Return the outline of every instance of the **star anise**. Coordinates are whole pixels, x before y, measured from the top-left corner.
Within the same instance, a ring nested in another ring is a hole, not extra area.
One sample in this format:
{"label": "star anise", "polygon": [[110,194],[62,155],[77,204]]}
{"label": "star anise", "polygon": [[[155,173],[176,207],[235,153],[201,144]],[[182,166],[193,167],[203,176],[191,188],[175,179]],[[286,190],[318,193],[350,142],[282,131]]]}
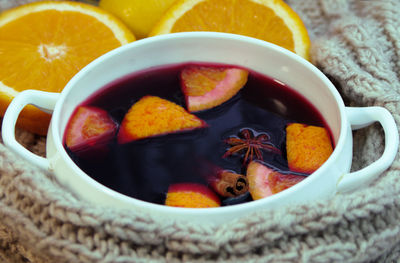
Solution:
{"label": "star anise", "polygon": [[223,158],[227,157],[233,154],[241,152],[245,152],[244,157],[243,164],[246,164],[249,160],[249,162],[255,159],[259,160],[263,160],[263,155],[262,150],[267,150],[267,151],[279,154],[282,152],[274,146],[270,141],[269,135],[265,133],[258,133],[257,137],[254,134],[254,130],[246,128],[241,130],[237,136],[232,136],[224,141],[231,146],[225,153],[223,156]]}

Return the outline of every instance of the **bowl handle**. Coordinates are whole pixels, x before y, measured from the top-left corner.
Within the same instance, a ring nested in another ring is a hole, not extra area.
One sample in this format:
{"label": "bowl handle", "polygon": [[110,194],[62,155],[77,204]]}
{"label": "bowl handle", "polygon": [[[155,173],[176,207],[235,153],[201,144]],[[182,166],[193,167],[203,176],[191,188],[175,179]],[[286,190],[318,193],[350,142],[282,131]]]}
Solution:
{"label": "bowl handle", "polygon": [[398,151],[399,141],[399,133],[395,122],[389,111],[381,107],[364,107],[360,108],[354,107],[346,107],[346,111],[352,130],[363,128],[377,121],[382,125],[385,136],[385,148],[383,154],[379,159],[358,171],[342,175],[338,182],[337,188],[339,192],[346,192],[354,190],[360,186],[360,185],[369,183],[390,166],[394,160]]}
{"label": "bowl handle", "polygon": [[2,127],[2,137],[5,145],[13,151],[19,155],[23,157],[28,161],[42,168],[42,169],[49,170],[50,167],[49,162],[46,158],[42,157],[31,152],[20,144],[15,138],[15,127],[17,119],[20,113],[26,105],[31,104],[37,107],[42,110],[50,113],[54,108],[60,94],[56,93],[45,92],[33,90],[26,90],[19,93],[12,101],[8,107],[3,118]]}

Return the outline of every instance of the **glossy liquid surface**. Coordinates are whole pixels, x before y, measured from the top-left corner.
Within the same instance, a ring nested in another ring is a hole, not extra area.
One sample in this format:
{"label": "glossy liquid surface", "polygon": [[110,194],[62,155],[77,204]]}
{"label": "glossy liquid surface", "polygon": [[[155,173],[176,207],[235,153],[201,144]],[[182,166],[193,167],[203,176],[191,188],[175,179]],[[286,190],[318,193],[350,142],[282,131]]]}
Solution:
{"label": "glossy liquid surface", "polygon": [[[69,151],[70,155],[76,164],[90,176],[102,184],[123,194],[143,200],[155,203],[163,203],[169,184],[183,182],[196,182],[206,184],[210,172],[216,167],[246,175],[241,156],[235,155],[225,158],[221,158],[229,147],[224,141],[230,136],[238,134],[242,128],[251,128],[256,133],[267,133],[270,137],[270,141],[276,148],[281,149],[282,155],[263,151],[263,161],[283,171],[288,171],[285,148],[285,126],[291,122],[299,122],[311,125],[325,126],[324,121],[318,111],[306,100],[299,94],[281,82],[255,72],[250,71],[248,82],[242,90],[229,101],[215,108],[194,114],[207,123],[210,127],[140,140],[121,145],[117,143],[116,139],[110,142],[108,154],[99,158],[80,158]],[[185,101],[180,86],[179,73],[185,65],[169,65],[164,67],[154,68],[127,76],[108,85],[82,104],[96,106],[107,110],[116,122],[120,123],[130,107],[143,96],[152,95],[167,99],[185,107]],[[240,202],[252,199],[244,198]]]}

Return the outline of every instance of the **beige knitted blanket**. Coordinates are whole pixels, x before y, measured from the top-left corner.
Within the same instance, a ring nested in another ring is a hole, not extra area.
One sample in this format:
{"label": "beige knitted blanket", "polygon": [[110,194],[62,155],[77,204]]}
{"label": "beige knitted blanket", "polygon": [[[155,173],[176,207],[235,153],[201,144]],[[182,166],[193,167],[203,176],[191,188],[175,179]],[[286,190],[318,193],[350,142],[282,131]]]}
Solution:
{"label": "beige knitted blanket", "polygon": [[[47,174],[25,162],[0,144],[0,262],[223,262],[397,262],[400,256],[400,161],[397,157],[390,169],[384,173],[371,185],[351,194],[339,195],[327,201],[317,201],[298,207],[285,208],[272,212],[259,212],[241,219],[230,221],[219,227],[203,225],[180,224],[131,210],[101,209],[78,199],[65,190]],[[335,84],[348,105],[355,106],[379,105],[385,107],[394,115],[396,122],[400,122],[400,0],[291,0],[287,1],[302,17],[312,37],[312,60]],[[353,169],[358,169],[377,159],[383,151],[384,138],[380,125],[375,125],[354,133],[354,160]],[[17,138],[32,151],[43,154],[45,145],[45,138],[39,138],[18,130]],[[0,11],[23,1],[0,0]]]}

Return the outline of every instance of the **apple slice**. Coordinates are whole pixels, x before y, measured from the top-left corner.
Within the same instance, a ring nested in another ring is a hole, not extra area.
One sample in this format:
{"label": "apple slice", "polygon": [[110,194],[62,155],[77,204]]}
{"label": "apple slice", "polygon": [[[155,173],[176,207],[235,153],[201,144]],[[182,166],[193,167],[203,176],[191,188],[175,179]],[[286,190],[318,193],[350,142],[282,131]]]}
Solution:
{"label": "apple slice", "polygon": [[186,99],[186,104],[189,112],[195,112],[210,109],[219,105],[227,101],[237,94],[240,89],[246,84],[248,76],[248,71],[243,69],[222,67],[189,66],[182,70],[181,74],[182,90]]}
{"label": "apple slice", "polygon": [[220,200],[216,194],[204,185],[195,183],[176,183],[178,184],[173,184],[169,187],[165,202],[165,205],[170,206],[176,207],[195,208],[201,208],[220,207]]}
{"label": "apple slice", "polygon": [[247,168],[247,177],[249,185],[249,191],[253,199],[256,200],[267,197],[282,191],[298,183],[307,177],[299,175],[291,174],[286,174],[280,173],[256,161],[252,161]]}
{"label": "apple slice", "polygon": [[89,106],[79,106],[73,114],[67,126],[65,136],[65,144],[74,153],[85,151],[93,147],[103,145],[112,139],[115,134],[117,129],[117,125],[105,110],[97,107]]}
{"label": "apple slice", "polygon": [[172,102],[155,96],[144,96],[129,109],[122,122],[118,135],[118,142],[121,144],[130,142],[135,140],[181,131],[190,130],[202,127],[207,127],[206,123],[194,115],[189,113],[182,107]]}

